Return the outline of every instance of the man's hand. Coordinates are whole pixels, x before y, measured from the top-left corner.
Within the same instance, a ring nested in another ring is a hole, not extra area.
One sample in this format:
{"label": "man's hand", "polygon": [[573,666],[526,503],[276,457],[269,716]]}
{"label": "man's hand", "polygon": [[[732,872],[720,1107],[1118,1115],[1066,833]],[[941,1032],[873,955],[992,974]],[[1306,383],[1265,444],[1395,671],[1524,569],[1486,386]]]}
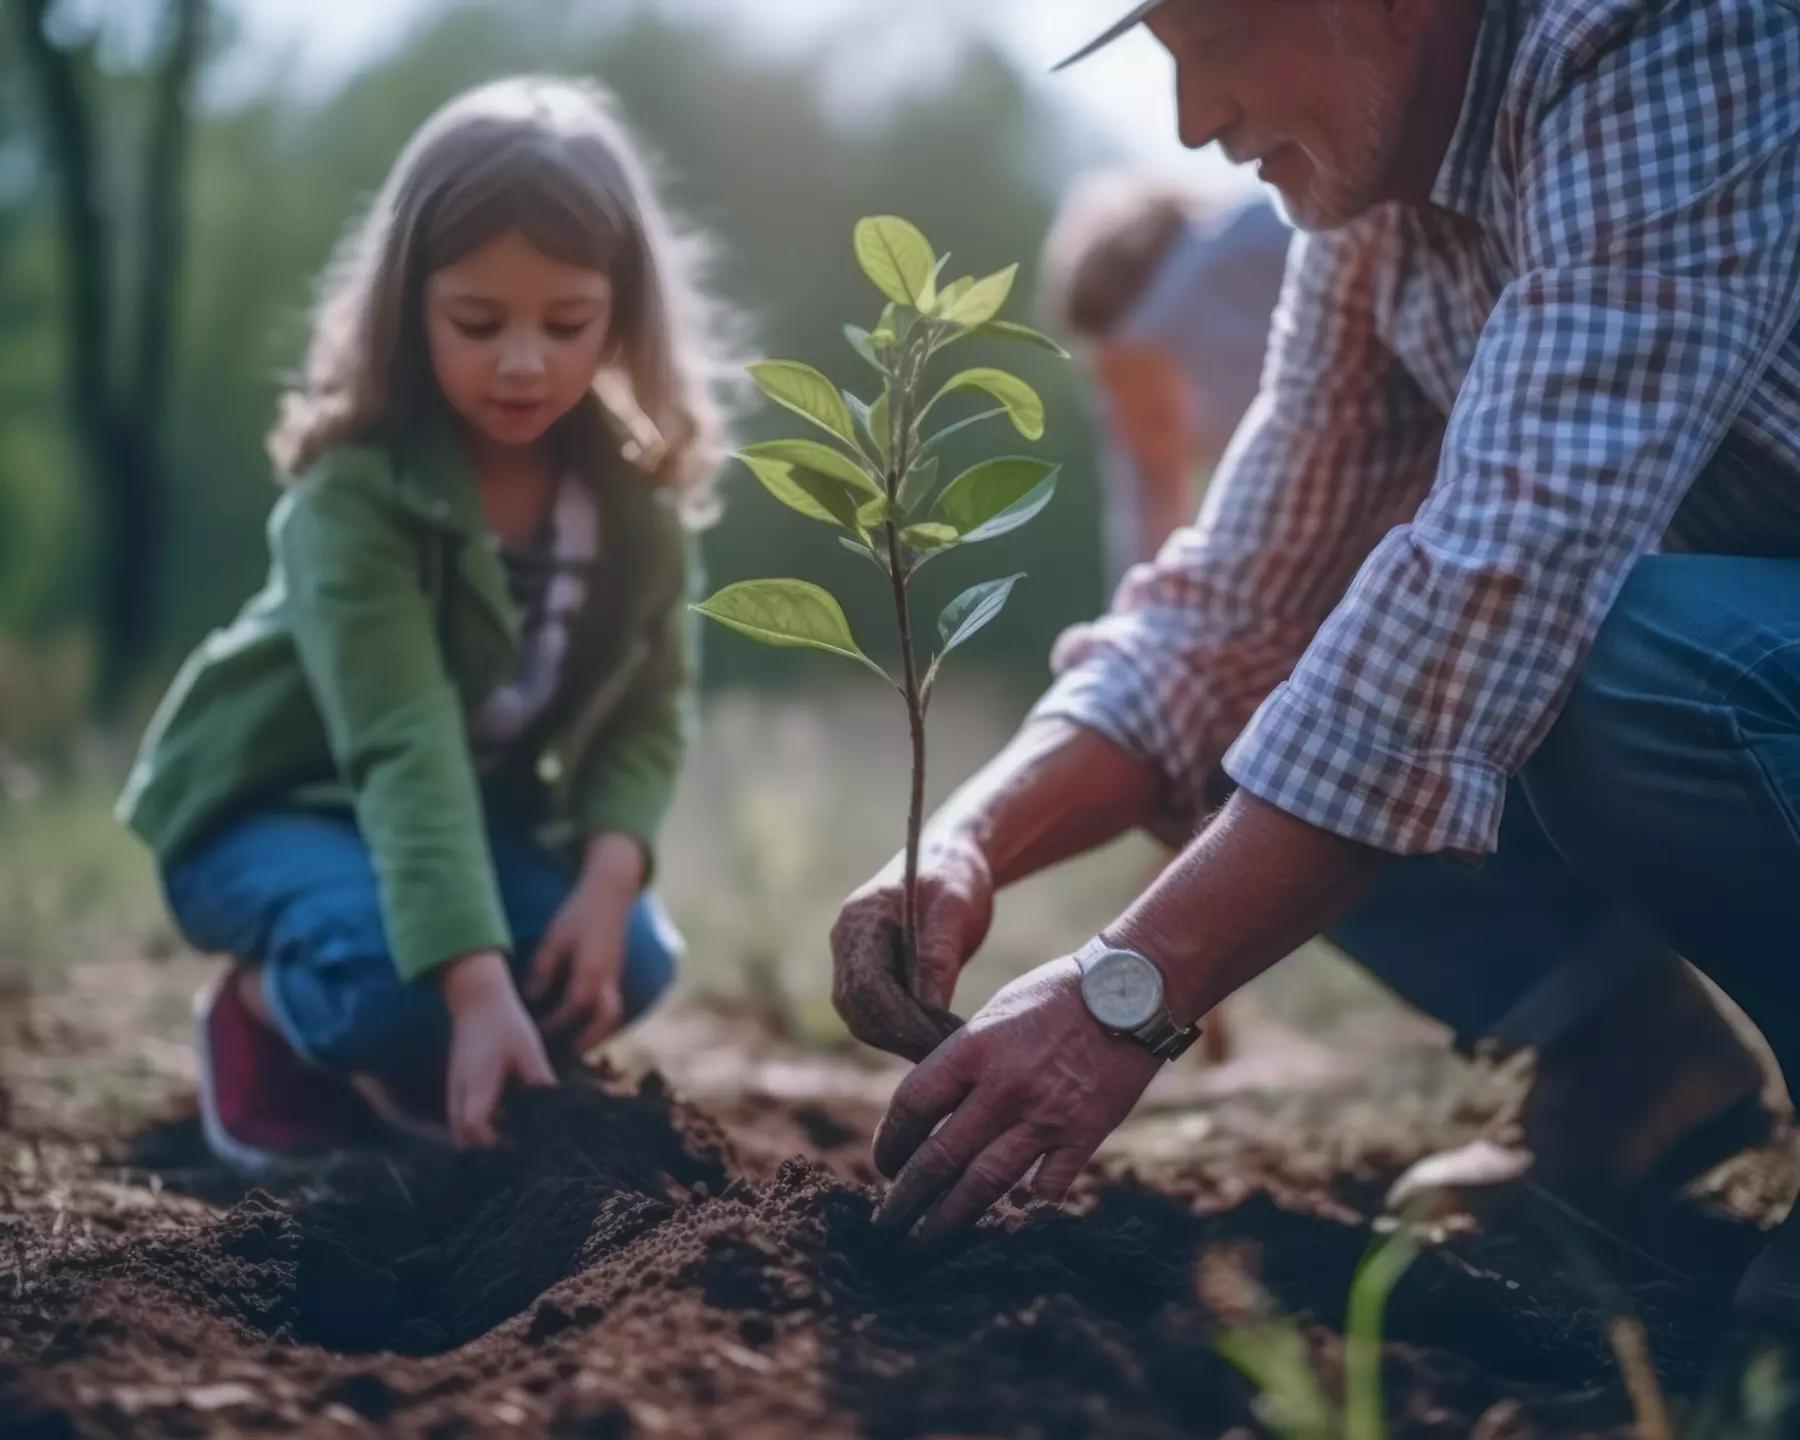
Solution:
{"label": "man's hand", "polygon": [[952,831],[935,837],[928,835],[921,848],[917,888],[918,974],[904,974],[903,925],[904,855],[897,855],[879,874],[851,895],[842,908],[831,935],[834,970],[833,1002],[852,1033],[867,1043],[914,1060],[922,1059],[961,1024],[948,1010],[961,968],[984,940],[992,920],[995,886],[987,861],[974,843]]}
{"label": "man's hand", "polygon": [[1039,967],[1006,987],[902,1081],[874,1140],[874,1159],[881,1172],[896,1178],[876,1217],[879,1224],[904,1231],[923,1215],[920,1238],[929,1238],[975,1218],[1010,1191],[1042,1156],[1032,1188],[1038,1198],[1060,1202],[1102,1140],[1126,1117],[1161,1064],[1143,1048],[1104,1031],[1082,1004],[1075,962],[1067,958]]}
{"label": "man's hand", "polygon": [[531,1086],[552,1086],[556,1081],[538,1031],[516,991],[504,956],[494,950],[465,956],[445,968],[441,984],[452,1022],[447,1077],[446,1110],[454,1142],[461,1147],[487,1147],[498,1140],[493,1119],[509,1082]]}
{"label": "man's hand", "polygon": [[526,984],[526,998],[541,1015],[544,1036],[550,1041],[571,1040],[573,1053],[579,1055],[598,1044],[617,1029],[623,1018],[621,988],[628,924],[644,875],[643,851],[627,836],[605,835],[590,842],[579,881],[557,913],[533,960]]}

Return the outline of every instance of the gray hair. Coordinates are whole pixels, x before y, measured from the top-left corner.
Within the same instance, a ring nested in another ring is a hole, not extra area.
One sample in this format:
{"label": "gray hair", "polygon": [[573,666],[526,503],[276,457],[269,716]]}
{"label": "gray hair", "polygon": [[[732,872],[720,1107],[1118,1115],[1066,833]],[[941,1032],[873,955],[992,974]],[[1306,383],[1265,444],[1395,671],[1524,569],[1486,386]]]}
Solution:
{"label": "gray hair", "polygon": [[284,477],[302,472],[330,448],[408,426],[430,407],[436,394],[424,340],[422,290],[427,276],[514,228],[553,260],[607,272],[615,290],[607,359],[592,388],[596,406],[620,452],[655,482],[675,489],[690,520],[711,518],[713,477],[731,445],[719,388],[725,377],[721,310],[700,288],[698,242],[678,234],[663,211],[609,94],[594,82],[521,75],[481,86],[449,102],[428,119],[404,149],[372,204],[348,229],[324,275],[302,373],[284,396],[267,448]]}

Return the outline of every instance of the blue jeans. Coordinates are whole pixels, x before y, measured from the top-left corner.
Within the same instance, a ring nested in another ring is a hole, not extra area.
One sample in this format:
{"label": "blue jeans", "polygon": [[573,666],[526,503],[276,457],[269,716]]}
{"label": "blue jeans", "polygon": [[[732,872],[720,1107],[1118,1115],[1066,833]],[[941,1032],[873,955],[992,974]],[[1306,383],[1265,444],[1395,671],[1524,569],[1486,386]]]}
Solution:
{"label": "blue jeans", "polygon": [[[324,1067],[396,1078],[424,1078],[440,1072],[448,1050],[450,1021],[438,987],[428,979],[408,983],[397,973],[386,942],[371,854],[351,816],[318,812],[270,810],[249,813],[202,840],[168,868],[162,880],[172,914],[187,940],[199,950],[225,953],[262,967],[264,991],[279,1029],[299,1054]],[[573,870],[533,841],[534,813],[508,796],[485,796],[489,845],[504,910],[516,944],[510,962],[521,977],[574,884]],[[625,1019],[640,1016],[669,985],[683,943],[656,897],[645,894],[630,915],[622,986]]]}
{"label": "blue jeans", "polygon": [[1487,1034],[1515,1044],[1544,1045],[1673,949],[1707,972],[1760,1026],[1790,1078],[1800,1074],[1800,559],[1657,555],[1638,562],[1606,621],[1568,702],[1547,740],[1510,787],[1498,854],[1477,871],[1443,858],[1397,863],[1330,938],[1406,997],[1451,1025],[1467,1041]]}

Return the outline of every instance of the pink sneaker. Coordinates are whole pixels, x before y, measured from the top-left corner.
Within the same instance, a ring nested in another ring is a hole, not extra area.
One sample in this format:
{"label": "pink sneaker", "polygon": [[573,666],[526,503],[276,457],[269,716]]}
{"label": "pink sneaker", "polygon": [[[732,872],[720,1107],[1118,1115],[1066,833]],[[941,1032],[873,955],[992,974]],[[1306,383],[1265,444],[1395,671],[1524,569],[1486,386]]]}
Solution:
{"label": "pink sneaker", "polygon": [[345,1078],[305,1062],[279,1033],[258,1018],[242,998],[237,982],[241,969],[234,967],[196,997],[196,1034],[199,1064],[201,1121],[209,1149],[224,1163],[245,1174],[264,1172],[282,1161],[349,1148],[371,1139],[371,1116]]}

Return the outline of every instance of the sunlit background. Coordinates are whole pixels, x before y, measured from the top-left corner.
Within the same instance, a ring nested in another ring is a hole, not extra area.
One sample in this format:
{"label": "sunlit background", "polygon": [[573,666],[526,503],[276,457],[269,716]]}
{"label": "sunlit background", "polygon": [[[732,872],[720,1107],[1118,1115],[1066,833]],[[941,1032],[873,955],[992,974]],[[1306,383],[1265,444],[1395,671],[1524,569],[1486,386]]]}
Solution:
{"label": "sunlit background", "polygon": [[[1128,163],[1182,175],[1226,200],[1249,190],[1245,178],[1176,142],[1170,63],[1142,30],[1067,74],[1049,67],[1122,12],[1124,1],[604,0],[8,0],[0,13],[0,971],[24,976],[118,943],[170,945],[146,862],[105,809],[145,718],[182,656],[256,588],[267,562],[261,526],[275,494],[261,447],[283,375],[299,358],[314,281],[345,221],[377,185],[406,137],[436,105],[472,83],[526,68],[594,75],[610,85],[656,159],[668,201],[712,246],[712,283],[742,317],[748,352],[803,360],[849,380],[857,374],[841,326],[871,322],[881,302],[855,266],[849,236],[859,215],[892,212],[915,219],[962,273],[1024,263],[1011,315],[1035,322],[1039,251],[1058,200],[1083,171]],[[821,1008],[824,937],[837,901],[900,840],[905,770],[903,712],[862,673],[816,655],[765,650],[716,631],[705,653],[708,723],[673,819],[662,874],[701,965],[767,989],[790,984]],[[934,565],[918,596],[928,613],[977,578],[1027,571],[1011,608],[951,665],[935,705],[930,793],[939,797],[1003,742],[1043,683],[1054,636],[1104,605],[1092,410],[1081,366],[1035,352],[1000,356],[1041,389],[1051,418],[1042,451],[1065,466],[1057,502],[1029,530]],[[882,588],[826,538],[734,473],[724,520],[705,540],[711,581],[791,573],[840,592],[866,649],[893,655]],[[1103,922],[1144,874],[1140,849],[1010,908],[990,948],[996,977]],[[90,199],[89,312],[74,290],[84,260],[67,202],[78,190]],[[746,405],[745,439],[792,433],[780,416]],[[202,21],[194,65],[176,60],[182,15]],[[86,190],[65,183],[86,157]]]}

